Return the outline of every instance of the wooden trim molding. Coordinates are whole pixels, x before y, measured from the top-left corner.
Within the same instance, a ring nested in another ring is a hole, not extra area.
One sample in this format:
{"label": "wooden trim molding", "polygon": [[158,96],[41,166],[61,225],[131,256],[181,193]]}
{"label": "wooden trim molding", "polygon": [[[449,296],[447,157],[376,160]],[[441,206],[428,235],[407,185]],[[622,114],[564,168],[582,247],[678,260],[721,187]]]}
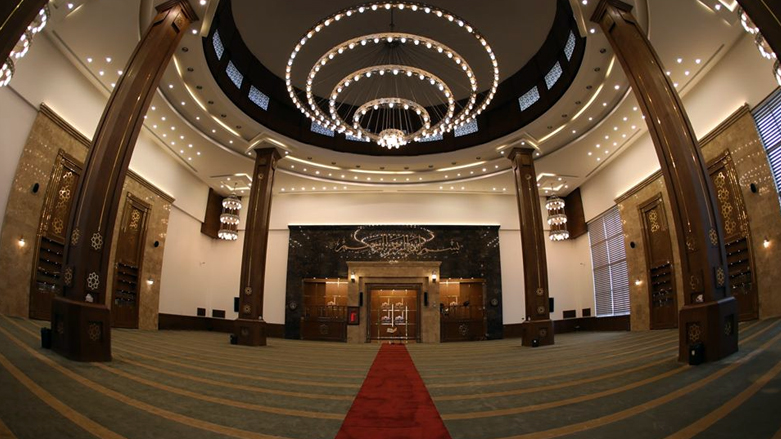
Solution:
{"label": "wooden trim molding", "polygon": [[155,186],[150,182],[131,170],[128,170],[127,176],[140,184],[157,195],[164,200],[169,203],[173,203],[176,199],[174,197],[164,192],[160,189]]}
{"label": "wooden trim molding", "polygon": [[[570,318],[553,321],[554,332],[557,334],[582,331],[630,331],[630,315],[625,315],[621,316],[601,317],[590,317]],[[521,338],[523,335],[523,324],[520,323],[504,325],[503,338],[507,339],[514,338]]]}
{"label": "wooden trim molding", "polygon": [[[178,315],[159,313],[159,319],[158,330],[192,330],[231,333],[235,333],[235,321],[230,319],[207,317]],[[280,324],[266,323],[266,337],[284,338],[284,324]]]}
{"label": "wooden trim molding", "polygon": [[710,142],[716,138],[729,128],[740,119],[751,111],[748,104],[744,104],[729,116],[716,127],[699,140],[700,146],[702,149]]}
{"label": "wooden trim molding", "polygon": [[89,148],[91,144],[91,140],[85,135],[77,130],[49,107],[44,103],[40,103],[39,112],[49,118],[53,122],[81,143],[87,148]]}
{"label": "wooden trim molding", "polygon": [[[55,112],[45,103],[40,103],[39,112],[48,118],[59,127],[64,130],[88,149],[90,148],[91,140],[85,135],[79,131]],[[169,203],[173,203],[175,198],[161,190],[132,170],[128,170],[127,176],[151,191]],[[82,167],[82,162],[78,164]]]}
{"label": "wooden trim molding", "polygon": [[660,178],[662,177],[661,170],[658,170],[630,189],[624,193],[618,196],[615,200],[616,204],[620,204]]}

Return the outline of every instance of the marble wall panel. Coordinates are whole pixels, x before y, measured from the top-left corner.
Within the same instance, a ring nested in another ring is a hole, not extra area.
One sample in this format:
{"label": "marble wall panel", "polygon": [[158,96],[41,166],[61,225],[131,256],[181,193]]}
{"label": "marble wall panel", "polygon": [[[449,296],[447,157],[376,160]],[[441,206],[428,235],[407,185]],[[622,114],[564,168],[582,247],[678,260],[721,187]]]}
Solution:
{"label": "marble wall panel", "polygon": [[[4,285],[0,293],[0,313],[14,316],[27,317],[29,313],[29,299],[32,276],[34,249],[46,193],[58,153],[62,150],[83,164],[90,144],[87,138],[70,126],[50,109],[42,104],[19,161],[0,236],[0,284]],[[157,329],[160,279],[170,209],[173,199],[130,171],[123,190],[125,197],[128,191],[152,206],[145,243],[143,272],[141,272],[139,329]],[[121,218],[124,201],[124,195],[117,218]],[[107,285],[112,285],[113,272],[110,272]],[[20,237],[25,239],[25,246],[19,246]],[[31,188],[37,183],[39,187],[35,194]],[[113,264],[115,246],[112,246],[111,260]],[[110,308],[110,290],[107,295],[107,303]],[[145,281],[151,278],[154,282],[150,285]],[[115,230],[114,238],[115,244],[118,235]],[[159,246],[154,246],[156,240]]]}
{"label": "marble wall panel", "polygon": [[[360,247],[353,237],[358,226],[290,226],[286,296],[285,337],[295,339],[300,338],[300,322],[303,291],[302,278],[351,278],[347,262],[382,262],[392,270],[393,265],[419,261],[440,262],[439,279],[450,278],[481,278],[486,280],[486,298],[485,296],[488,339],[501,338],[503,329],[502,312],[501,270],[499,251],[498,226],[420,226],[434,233],[435,238],[425,245],[428,251],[389,263],[392,258],[368,251],[357,250],[337,251],[341,246]],[[386,276],[391,278],[412,276],[431,279],[431,272],[407,274],[401,277],[397,273]],[[439,305],[438,297],[433,297],[430,290],[429,304]],[[358,304],[357,291],[354,297],[350,296],[350,305]],[[382,277],[381,272],[375,272],[370,277]],[[436,328],[438,341],[439,324]]]}

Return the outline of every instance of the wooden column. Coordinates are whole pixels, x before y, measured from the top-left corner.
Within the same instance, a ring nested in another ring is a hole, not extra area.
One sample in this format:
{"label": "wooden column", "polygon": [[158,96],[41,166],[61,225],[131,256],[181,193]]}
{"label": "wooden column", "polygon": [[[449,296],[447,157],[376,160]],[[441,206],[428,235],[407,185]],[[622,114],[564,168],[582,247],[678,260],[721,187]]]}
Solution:
{"label": "wooden column", "polygon": [[738,2],[758,28],[769,44],[777,55],[781,57],[781,3],[777,0],[738,0]]}
{"label": "wooden column", "polygon": [[642,110],[658,155],[673,211],[685,288],[684,296],[685,302],[679,317],[679,361],[688,360],[690,346],[703,343],[706,361],[717,360],[737,351],[737,317],[735,300],[729,293],[725,248],[717,211],[718,206],[712,184],[695,135],[681,101],[651,44],[631,13],[631,6],[619,0],[601,0],[591,20],[600,25],[611,44],[629,79],[638,102]]}
{"label": "wooden column", "polygon": [[255,148],[256,156],[251,193],[249,198],[242,259],[240,289],[240,302],[239,317],[236,321],[236,335],[238,344],[250,346],[266,346],[266,325],[262,318],[264,293],[264,287],[273,183],[277,162],[281,156],[274,147]]}
{"label": "wooden column", "polygon": [[52,325],[52,346],[55,351],[71,359],[82,361],[111,361],[109,312],[105,305],[110,247],[124,181],[133,150],[146,113],[165,69],[187,28],[197,17],[186,0],[170,0],[157,7],[158,14],[130,58],[109,99],[93,139],[76,192],[69,222],[63,272],[64,296],[53,300]]}
{"label": "wooden column", "polygon": [[0,3],[0,65],[8,58],[11,51],[18,42],[30,24],[40,11],[48,2],[48,0],[5,0]]}
{"label": "wooden column", "polygon": [[514,174],[519,211],[522,245],[525,298],[527,320],[523,324],[523,333],[522,344],[529,347],[536,338],[540,346],[554,344],[553,326],[550,318],[548,280],[543,222],[533,158],[534,150],[527,148],[513,148],[508,157],[512,163]]}

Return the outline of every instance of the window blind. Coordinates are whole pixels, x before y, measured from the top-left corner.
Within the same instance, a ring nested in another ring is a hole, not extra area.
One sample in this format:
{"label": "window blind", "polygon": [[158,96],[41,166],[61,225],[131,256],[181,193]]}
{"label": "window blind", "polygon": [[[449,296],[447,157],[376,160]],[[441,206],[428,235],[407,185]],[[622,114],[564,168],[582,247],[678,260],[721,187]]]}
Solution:
{"label": "window blind", "polygon": [[752,113],[761,139],[767,154],[769,165],[775,181],[777,191],[781,191],[781,88],[773,93],[763,102],[754,109]]}
{"label": "window blind", "polygon": [[594,279],[594,290],[597,316],[607,316],[629,314],[630,310],[629,295],[629,283],[623,232],[620,216],[617,205],[588,224],[588,228],[591,250]]}

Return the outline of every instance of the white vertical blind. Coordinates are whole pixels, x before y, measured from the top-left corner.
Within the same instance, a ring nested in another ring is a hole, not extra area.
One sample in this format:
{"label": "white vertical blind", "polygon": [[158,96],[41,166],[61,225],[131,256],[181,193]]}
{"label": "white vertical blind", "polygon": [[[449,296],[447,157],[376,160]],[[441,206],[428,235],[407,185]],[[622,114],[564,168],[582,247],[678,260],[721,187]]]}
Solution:
{"label": "white vertical blind", "polygon": [[588,229],[591,246],[592,264],[594,268],[594,280],[596,311],[597,316],[607,316],[629,314],[630,310],[629,295],[629,283],[622,225],[617,205],[588,224]]}
{"label": "white vertical blind", "polygon": [[768,157],[768,161],[775,181],[777,190],[781,192],[781,88],[773,93],[763,102],[754,109],[753,114],[757,127]]}

